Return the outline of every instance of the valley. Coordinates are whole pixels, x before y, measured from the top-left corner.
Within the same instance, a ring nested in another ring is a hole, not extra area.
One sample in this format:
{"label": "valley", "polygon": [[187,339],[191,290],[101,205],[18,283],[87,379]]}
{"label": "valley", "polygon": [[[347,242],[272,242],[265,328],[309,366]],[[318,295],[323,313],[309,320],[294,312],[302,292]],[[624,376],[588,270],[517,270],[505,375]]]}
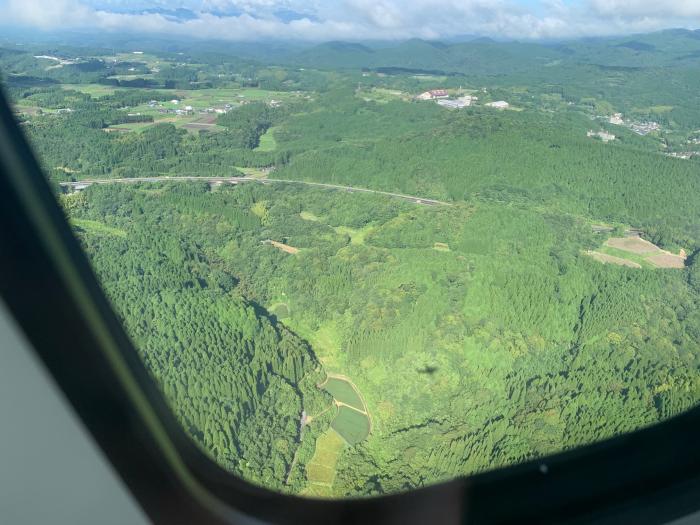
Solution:
{"label": "valley", "polygon": [[557,44],[484,41],[440,43],[412,40],[389,45],[325,43],[287,51],[233,45],[215,50],[200,42],[178,53],[139,41],[113,49],[94,44],[0,46],[2,85],[73,229],[142,360],[185,431],[214,462],[247,481],[276,491],[316,498],[364,497],[395,493],[534,460],[655,425],[696,406],[700,398],[700,163],[699,38],[691,30]]}

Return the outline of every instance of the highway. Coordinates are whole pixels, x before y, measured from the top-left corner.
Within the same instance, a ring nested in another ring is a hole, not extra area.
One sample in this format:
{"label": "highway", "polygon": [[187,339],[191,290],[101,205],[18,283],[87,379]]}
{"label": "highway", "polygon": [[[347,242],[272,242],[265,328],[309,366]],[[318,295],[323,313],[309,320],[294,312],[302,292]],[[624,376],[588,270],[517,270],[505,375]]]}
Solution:
{"label": "highway", "polygon": [[118,184],[141,183],[171,181],[172,182],[206,182],[210,184],[235,184],[253,182],[264,184],[280,183],[289,184],[297,184],[350,192],[367,193],[387,196],[404,200],[417,204],[433,206],[439,205],[444,206],[450,206],[450,203],[432,199],[390,192],[325,183],[276,179],[264,179],[249,177],[207,177],[185,176],[161,176],[157,177],[118,178],[106,179],[89,179],[73,182],[60,182],[61,187],[76,190],[81,190],[94,184]]}

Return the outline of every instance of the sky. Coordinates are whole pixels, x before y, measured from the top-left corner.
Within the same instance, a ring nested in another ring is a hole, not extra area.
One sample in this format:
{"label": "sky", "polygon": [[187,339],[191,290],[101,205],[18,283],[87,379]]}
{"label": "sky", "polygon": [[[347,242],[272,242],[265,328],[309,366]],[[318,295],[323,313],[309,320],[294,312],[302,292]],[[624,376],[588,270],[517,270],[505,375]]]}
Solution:
{"label": "sky", "polygon": [[0,0],[0,19],[4,24],[38,30],[93,30],[103,32],[133,32],[221,39],[236,41],[293,40],[316,42],[336,40],[400,40],[409,38],[448,39],[465,35],[474,35],[508,39],[566,39],[590,36],[606,36],[649,32],[669,28],[700,29],[700,0]]}

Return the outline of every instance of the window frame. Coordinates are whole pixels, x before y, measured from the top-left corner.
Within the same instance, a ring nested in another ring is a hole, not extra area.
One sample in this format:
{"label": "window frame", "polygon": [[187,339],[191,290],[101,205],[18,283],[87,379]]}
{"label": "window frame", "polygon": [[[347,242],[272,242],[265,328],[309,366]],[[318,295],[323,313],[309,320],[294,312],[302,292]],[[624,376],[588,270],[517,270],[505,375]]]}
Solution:
{"label": "window frame", "polygon": [[187,436],[151,377],[112,308],[18,125],[4,95],[0,92],[0,296],[84,424],[154,523],[238,523],[245,522],[294,523],[502,523],[609,522],[662,523],[700,510],[700,408],[696,408],[655,426],[557,455],[404,493],[360,499],[323,500],[280,494],[252,484],[220,468]]}

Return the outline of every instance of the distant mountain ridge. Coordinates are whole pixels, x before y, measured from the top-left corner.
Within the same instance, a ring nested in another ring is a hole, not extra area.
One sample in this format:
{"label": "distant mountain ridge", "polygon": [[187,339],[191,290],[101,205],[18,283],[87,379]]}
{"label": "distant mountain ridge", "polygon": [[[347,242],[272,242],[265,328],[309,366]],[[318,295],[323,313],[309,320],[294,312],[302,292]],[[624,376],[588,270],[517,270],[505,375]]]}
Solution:
{"label": "distant mountain ridge", "polygon": [[412,39],[392,44],[379,45],[360,43],[338,42],[326,42],[273,58],[280,63],[325,69],[357,69],[398,68],[418,70],[422,69],[447,73],[466,73],[497,74],[503,71],[513,72],[526,71],[558,61],[606,66],[633,67],[658,67],[683,65],[684,61],[693,66],[700,65],[700,30],[673,29],[655,33],[609,38],[591,38],[569,41],[547,42],[498,42],[489,38],[477,38],[464,42],[447,42]]}

